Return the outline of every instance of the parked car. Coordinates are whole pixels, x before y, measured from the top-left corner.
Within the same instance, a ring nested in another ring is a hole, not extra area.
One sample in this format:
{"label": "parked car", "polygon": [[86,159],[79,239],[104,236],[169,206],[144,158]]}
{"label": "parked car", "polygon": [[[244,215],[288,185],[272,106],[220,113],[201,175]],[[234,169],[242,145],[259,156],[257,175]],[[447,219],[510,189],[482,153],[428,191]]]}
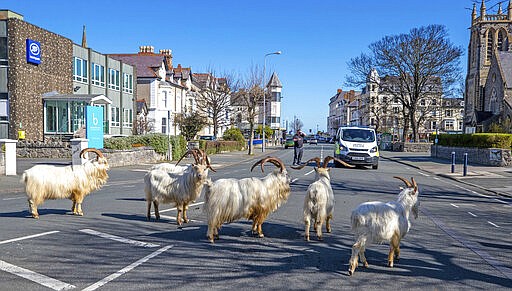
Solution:
{"label": "parked car", "polygon": [[318,139],[313,137],[309,139],[309,144],[316,144],[314,145],[318,144]]}
{"label": "parked car", "polygon": [[287,149],[289,147],[293,147],[294,145],[294,143],[293,138],[287,138],[284,145],[285,149]]}
{"label": "parked car", "polygon": [[202,140],[210,140],[212,141],[217,139],[213,136],[203,135],[204,136],[200,136],[199,139]]}

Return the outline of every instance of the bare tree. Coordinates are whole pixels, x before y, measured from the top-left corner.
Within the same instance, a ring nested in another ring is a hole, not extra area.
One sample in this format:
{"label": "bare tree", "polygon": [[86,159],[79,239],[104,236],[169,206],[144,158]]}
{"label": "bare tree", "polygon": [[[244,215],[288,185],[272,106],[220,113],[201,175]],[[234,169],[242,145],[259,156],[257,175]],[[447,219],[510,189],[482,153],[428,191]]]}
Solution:
{"label": "bare tree", "polygon": [[248,154],[250,155],[254,154],[254,148],[253,143],[256,118],[259,114],[259,108],[263,101],[263,90],[261,86],[262,80],[262,75],[261,70],[257,65],[253,65],[249,70],[246,76],[242,77],[238,84],[239,84],[238,91],[233,94],[232,105],[238,107],[249,124],[249,141]]}
{"label": "bare tree", "polygon": [[294,119],[292,124],[292,128],[294,132],[298,132],[297,131],[302,129],[303,125],[303,123],[300,119],[295,116],[294,115]]}
{"label": "bare tree", "polygon": [[376,68],[381,75],[393,77],[393,81],[383,86],[382,90],[400,101],[403,107],[404,123],[404,136],[411,126],[414,141],[419,139],[419,129],[427,113],[432,111],[434,99],[438,99],[443,95],[449,95],[455,83],[461,78],[460,57],[462,53],[462,48],[454,46],[448,39],[446,27],[439,25],[430,25],[425,27],[413,28],[409,33],[385,37],[369,46],[371,55],[362,55],[349,61],[348,65],[352,75],[346,79],[353,84],[361,84],[365,83],[372,67]]}
{"label": "bare tree", "polygon": [[224,76],[219,78],[215,76],[213,71],[209,69],[209,72],[204,74],[193,74],[194,82],[198,89],[196,98],[197,108],[203,115],[208,117],[213,126],[214,136],[218,136],[218,130],[220,126],[230,125],[230,120],[226,116],[229,111],[231,103],[231,93],[233,89],[236,89],[236,85],[233,76],[229,74],[224,74]]}

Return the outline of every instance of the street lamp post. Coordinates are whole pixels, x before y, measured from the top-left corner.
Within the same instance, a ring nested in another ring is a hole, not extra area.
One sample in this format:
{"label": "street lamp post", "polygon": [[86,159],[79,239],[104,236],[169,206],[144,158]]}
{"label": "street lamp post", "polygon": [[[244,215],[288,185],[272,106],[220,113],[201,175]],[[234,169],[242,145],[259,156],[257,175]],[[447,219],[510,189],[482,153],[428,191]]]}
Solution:
{"label": "street lamp post", "polygon": [[263,113],[262,132],[262,152],[265,152],[265,132],[266,114],[266,106],[265,89],[264,91],[265,85],[265,81],[266,61],[266,57],[270,55],[277,55],[281,54],[281,51],[277,51],[271,53],[265,54],[264,58],[263,77],[262,83],[263,97]]}

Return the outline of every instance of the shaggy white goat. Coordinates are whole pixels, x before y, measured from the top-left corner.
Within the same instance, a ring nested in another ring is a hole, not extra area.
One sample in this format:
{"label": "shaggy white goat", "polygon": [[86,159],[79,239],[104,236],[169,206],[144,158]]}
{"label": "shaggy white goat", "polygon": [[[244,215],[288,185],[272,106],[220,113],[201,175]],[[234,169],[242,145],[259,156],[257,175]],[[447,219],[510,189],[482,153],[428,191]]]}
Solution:
{"label": "shaggy white goat", "polygon": [[[183,222],[188,223],[187,211],[189,203],[193,202],[199,197],[205,182],[208,176],[208,169],[215,171],[211,166],[208,158],[204,152],[200,150],[188,150],[175,165],[165,163],[153,166],[144,177],[147,206],[147,219],[151,220],[151,204],[154,205],[156,220],[160,219],[159,208],[159,203],[169,203],[174,202],[178,211],[176,219],[178,225],[182,225]],[[177,165],[187,154],[193,154],[196,163],[189,166],[179,166]]]}
{"label": "shaggy white goat", "polygon": [[25,184],[25,188],[28,199],[29,208],[33,218],[39,218],[37,207],[47,199],[57,199],[68,198],[73,201],[71,211],[76,215],[83,215],[81,204],[86,195],[102,187],[106,182],[108,178],[107,170],[109,170],[109,166],[107,160],[99,150],[92,148],[86,148],[80,152],[81,158],[87,152],[94,152],[97,156],[96,160],[92,161],[88,161],[82,165],[72,165],[61,167],[50,165],[37,165],[25,171],[20,179]]}
{"label": "shaggy white goat", "polygon": [[319,166],[321,162],[319,157],[316,157],[309,160],[303,165],[296,167],[291,167],[294,169],[301,169],[311,161],[316,161],[316,166],[314,169],[316,174],[315,181],[309,185],[305,196],[303,209],[305,228],[305,240],[310,241],[310,229],[311,221],[313,218],[314,222],[313,227],[317,234],[318,239],[322,241],[322,226],[325,221],[326,227],[326,232],[331,233],[331,220],[333,216],[333,211],[335,203],[333,191],[331,185],[330,173],[330,168],[327,168],[329,161],[335,160],[347,167],[355,167],[352,165],[348,164],[343,161],[331,156],[324,157],[323,167]]}
{"label": "shaggy white goat", "polygon": [[377,243],[390,242],[390,249],[388,257],[388,266],[392,268],[394,259],[398,260],[400,253],[400,240],[408,233],[410,226],[410,222],[409,218],[411,210],[415,218],[417,219],[419,203],[418,197],[419,193],[417,185],[413,177],[410,182],[402,177],[393,177],[399,179],[405,183],[407,187],[399,193],[397,201],[387,202],[368,202],[360,204],[357,208],[352,211],[351,219],[352,229],[355,235],[356,241],[352,247],[352,254],[349,263],[349,275],[353,274],[358,264],[358,255],[365,267],[368,267],[368,263],[364,254],[367,242],[372,243]]}
{"label": "shaggy white goat", "polygon": [[279,168],[261,179],[255,177],[239,179],[221,179],[207,184],[204,189],[205,193],[205,200],[204,209],[207,215],[208,225],[207,236],[210,242],[214,243],[214,238],[218,238],[218,231],[224,222],[232,222],[244,217],[253,221],[252,228],[253,233],[257,233],[259,237],[264,237],[262,230],[262,225],[268,215],[279,207],[288,197],[290,193],[290,180],[285,167],[282,161],[275,157],[266,157],[257,162],[252,166],[251,171],[259,164],[263,172],[263,166],[266,162],[270,162]]}

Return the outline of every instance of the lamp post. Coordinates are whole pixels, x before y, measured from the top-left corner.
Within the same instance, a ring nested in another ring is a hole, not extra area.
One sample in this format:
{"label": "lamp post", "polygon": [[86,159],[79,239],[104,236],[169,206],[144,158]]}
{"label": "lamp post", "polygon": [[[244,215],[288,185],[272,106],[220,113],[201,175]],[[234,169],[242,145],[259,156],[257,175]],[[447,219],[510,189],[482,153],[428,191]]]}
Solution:
{"label": "lamp post", "polygon": [[270,55],[277,55],[281,54],[281,51],[278,51],[274,52],[265,54],[264,58],[263,77],[262,83],[263,97],[263,114],[262,133],[262,152],[265,152],[265,132],[266,114],[266,106],[265,89],[264,91],[265,85],[265,81],[266,61],[266,57]]}

